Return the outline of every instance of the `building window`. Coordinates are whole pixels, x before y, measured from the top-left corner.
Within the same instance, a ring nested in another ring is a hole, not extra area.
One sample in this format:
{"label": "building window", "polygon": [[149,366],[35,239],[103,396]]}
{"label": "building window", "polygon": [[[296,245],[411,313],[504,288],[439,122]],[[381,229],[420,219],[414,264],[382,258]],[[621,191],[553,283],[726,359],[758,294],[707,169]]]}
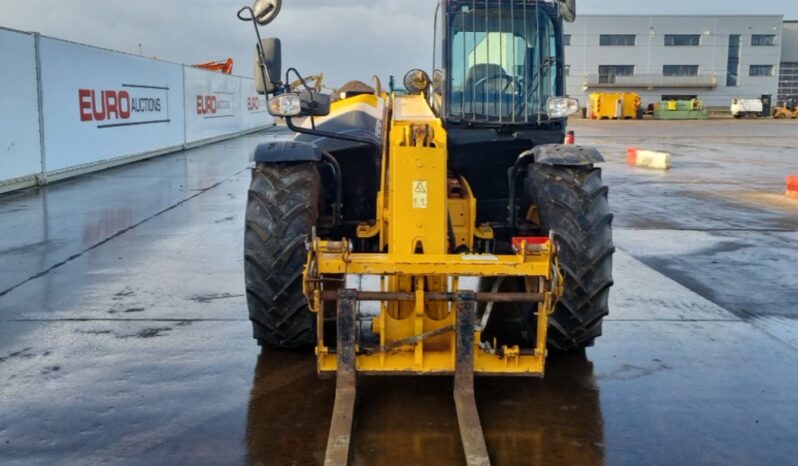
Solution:
{"label": "building window", "polygon": [[571,34],[566,34],[563,36],[563,40],[564,46],[571,46],[571,42],[572,36]]}
{"label": "building window", "polygon": [[751,44],[753,46],[776,46],[776,35],[770,34],[753,34]]}
{"label": "building window", "polygon": [[729,35],[729,44],[727,68],[727,87],[737,87],[739,82],[740,66],[740,43],[741,35]]}
{"label": "building window", "polygon": [[779,90],[778,102],[783,103],[791,100],[794,101],[798,101],[798,62],[783,62],[780,67]]}
{"label": "building window", "polygon": [[701,35],[695,34],[697,35],[665,35],[665,46],[700,46],[701,39]]}
{"label": "building window", "polygon": [[600,46],[636,46],[636,35],[609,35],[602,34],[600,37]]}
{"label": "building window", "polygon": [[749,76],[774,76],[774,65],[750,65],[750,71]]}
{"label": "building window", "polygon": [[623,77],[634,76],[634,65],[599,65],[599,83],[604,84],[611,84],[616,82],[616,77]]}
{"label": "building window", "polygon": [[663,65],[663,76],[670,77],[697,76],[699,72],[699,65]]}

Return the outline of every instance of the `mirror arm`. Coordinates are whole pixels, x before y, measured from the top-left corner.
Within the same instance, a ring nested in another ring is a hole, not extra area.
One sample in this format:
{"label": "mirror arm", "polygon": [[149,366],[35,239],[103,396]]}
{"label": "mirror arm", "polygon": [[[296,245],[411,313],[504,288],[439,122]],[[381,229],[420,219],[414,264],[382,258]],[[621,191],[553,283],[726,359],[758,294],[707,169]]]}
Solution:
{"label": "mirror arm", "polygon": [[[261,64],[261,73],[265,86],[269,83],[274,84],[278,83],[272,80],[270,74],[266,66],[266,61],[265,52],[262,46],[262,40],[257,21],[255,17],[254,11],[250,6],[245,6],[238,11],[237,15],[240,20],[245,21],[251,21],[254,27],[255,33],[257,37],[257,44],[256,44]],[[246,11],[249,11],[250,17],[248,18],[244,17],[242,13]]]}
{"label": "mirror arm", "polygon": [[[290,81],[290,73],[294,73],[297,77],[300,82],[305,88],[308,92],[312,92],[310,88],[307,84],[305,79],[299,72],[296,68],[292,67],[286,71],[285,77],[286,79],[285,81],[287,85]],[[293,91],[293,89],[288,89],[289,93]]]}
{"label": "mirror arm", "polygon": [[[293,72],[297,77],[300,82],[305,88],[309,92],[312,94],[311,88],[307,85],[306,81],[296,68],[292,67],[286,71],[285,78],[286,87],[288,92],[293,92],[294,90],[290,88],[290,73]],[[316,131],[315,117],[312,115],[310,116],[311,128],[314,131]],[[312,104],[315,109],[316,103],[314,101]]]}
{"label": "mirror arm", "polygon": [[257,23],[254,17],[254,11],[253,13],[253,23],[257,38],[257,46],[261,64],[261,71],[264,82],[268,90],[268,83],[275,84],[272,80],[270,74],[266,65],[266,58],[264,48],[263,50],[262,40]]}

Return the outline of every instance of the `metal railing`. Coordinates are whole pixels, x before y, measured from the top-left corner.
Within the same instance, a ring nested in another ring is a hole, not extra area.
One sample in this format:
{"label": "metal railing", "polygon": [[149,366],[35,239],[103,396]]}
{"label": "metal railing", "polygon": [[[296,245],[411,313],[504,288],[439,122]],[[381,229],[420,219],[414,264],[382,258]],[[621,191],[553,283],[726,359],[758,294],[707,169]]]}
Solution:
{"label": "metal railing", "polygon": [[629,76],[622,76],[606,74],[588,74],[584,79],[584,88],[641,88],[645,89],[688,88],[714,89],[718,87],[718,75],[679,76],[666,76],[659,74],[640,74]]}

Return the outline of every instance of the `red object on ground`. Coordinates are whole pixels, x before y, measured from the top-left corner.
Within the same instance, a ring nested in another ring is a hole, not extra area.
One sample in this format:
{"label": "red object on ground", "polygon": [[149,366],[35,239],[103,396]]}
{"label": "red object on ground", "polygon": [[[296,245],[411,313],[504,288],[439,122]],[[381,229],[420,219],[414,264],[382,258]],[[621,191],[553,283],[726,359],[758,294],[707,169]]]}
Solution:
{"label": "red object on ground", "polygon": [[564,144],[567,145],[574,145],[575,143],[575,132],[573,131],[568,131],[566,135],[566,136]]}
{"label": "red object on ground", "polygon": [[791,198],[798,199],[798,176],[788,176],[786,181],[787,185],[786,195]]}
{"label": "red object on ground", "polygon": [[638,149],[636,148],[628,148],[627,151],[627,164],[632,166],[636,166],[637,164],[637,157]]}

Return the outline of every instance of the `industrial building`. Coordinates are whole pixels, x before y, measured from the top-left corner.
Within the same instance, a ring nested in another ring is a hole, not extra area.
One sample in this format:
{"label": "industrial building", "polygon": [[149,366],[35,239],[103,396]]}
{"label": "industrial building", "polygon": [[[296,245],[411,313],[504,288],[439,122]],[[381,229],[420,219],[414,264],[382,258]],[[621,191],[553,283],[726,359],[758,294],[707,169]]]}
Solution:
{"label": "industrial building", "polygon": [[798,100],[798,21],[785,21],[783,27],[782,50],[782,55],[779,79],[779,101],[785,101],[789,99]]}
{"label": "industrial building", "polygon": [[644,105],[665,100],[702,100],[707,107],[728,108],[733,98],[757,98],[765,94],[781,99],[798,94],[798,22],[784,22],[783,16],[773,15],[747,16],[620,16],[584,15],[565,27],[567,93],[586,103],[590,93],[625,91],[640,93]]}

